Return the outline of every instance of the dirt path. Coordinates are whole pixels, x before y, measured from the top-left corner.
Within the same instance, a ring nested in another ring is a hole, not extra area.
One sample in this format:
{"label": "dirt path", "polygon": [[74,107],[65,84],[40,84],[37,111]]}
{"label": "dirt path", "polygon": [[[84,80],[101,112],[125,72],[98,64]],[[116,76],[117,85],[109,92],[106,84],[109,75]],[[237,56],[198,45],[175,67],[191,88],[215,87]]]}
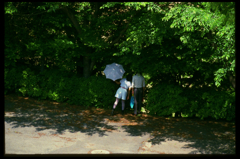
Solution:
{"label": "dirt path", "polygon": [[113,154],[117,153],[128,154],[235,154],[235,124],[230,122],[216,121],[202,121],[198,119],[180,118],[171,118],[155,117],[144,114],[140,117],[132,116],[130,111],[123,116],[117,113],[114,117],[110,117],[110,110],[106,110],[93,108],[84,111],[83,107],[48,101],[39,101],[29,98],[19,97],[15,95],[7,95],[5,99],[5,154],[60,154],[64,153],[69,154],[109,153]]}

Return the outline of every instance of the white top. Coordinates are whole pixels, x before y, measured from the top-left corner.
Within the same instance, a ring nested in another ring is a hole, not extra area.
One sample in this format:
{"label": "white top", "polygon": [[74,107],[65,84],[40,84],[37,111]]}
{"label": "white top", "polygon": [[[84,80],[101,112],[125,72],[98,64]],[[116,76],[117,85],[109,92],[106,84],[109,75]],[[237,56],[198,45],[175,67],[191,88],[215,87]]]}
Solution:
{"label": "white top", "polygon": [[135,75],[134,75],[132,79],[132,88],[140,88],[145,87],[145,79],[139,74]]}
{"label": "white top", "polygon": [[126,78],[124,78],[120,80],[120,84],[121,82],[120,86],[126,88],[127,90],[130,86],[131,88],[132,83],[131,85],[131,82],[126,80]]}

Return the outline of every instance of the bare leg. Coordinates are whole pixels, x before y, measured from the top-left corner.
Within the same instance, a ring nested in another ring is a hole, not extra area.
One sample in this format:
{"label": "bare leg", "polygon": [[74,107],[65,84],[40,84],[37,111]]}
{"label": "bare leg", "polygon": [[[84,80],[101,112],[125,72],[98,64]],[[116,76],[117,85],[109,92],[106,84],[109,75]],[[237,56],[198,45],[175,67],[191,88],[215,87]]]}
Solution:
{"label": "bare leg", "polygon": [[115,109],[119,101],[119,98],[116,98],[116,101],[114,102],[113,109]]}
{"label": "bare leg", "polygon": [[122,115],[124,115],[125,102],[125,100],[122,100]]}
{"label": "bare leg", "polygon": [[124,110],[125,106],[125,100],[122,100],[122,110]]}
{"label": "bare leg", "polygon": [[116,100],[114,103],[111,115],[113,115],[115,109],[119,101],[119,99],[117,97]]}

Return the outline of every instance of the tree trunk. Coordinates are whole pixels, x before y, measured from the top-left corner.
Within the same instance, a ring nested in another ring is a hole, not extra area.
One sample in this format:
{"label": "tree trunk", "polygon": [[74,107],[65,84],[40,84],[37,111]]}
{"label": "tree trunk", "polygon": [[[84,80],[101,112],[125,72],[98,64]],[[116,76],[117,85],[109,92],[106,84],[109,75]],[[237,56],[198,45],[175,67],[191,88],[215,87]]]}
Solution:
{"label": "tree trunk", "polygon": [[181,117],[181,113],[179,112],[175,112],[175,118]]}
{"label": "tree trunk", "polygon": [[[83,77],[87,78],[90,77],[93,69],[93,67],[95,63],[95,61],[90,59],[91,55],[91,54],[93,50],[94,49],[90,48],[88,49],[87,50],[87,56],[86,54],[83,58]],[[81,29],[79,24],[77,20],[74,16],[74,15],[70,9],[67,8],[69,7],[65,7],[64,9],[63,7],[63,11],[67,14],[69,18],[72,22],[79,35],[81,36]],[[77,64],[77,69],[79,69],[79,67]],[[90,26],[85,26],[88,27]],[[79,70],[78,72],[80,72]]]}
{"label": "tree trunk", "polygon": [[90,59],[88,56],[85,56],[83,59],[83,66],[84,64],[83,69],[83,76],[86,78],[90,77],[92,73],[94,64],[95,64],[95,61]]}
{"label": "tree trunk", "polygon": [[229,80],[232,87],[235,89],[236,84],[235,79],[235,77],[231,75],[230,77],[229,75]]}
{"label": "tree trunk", "polygon": [[41,71],[40,69],[41,72],[44,71],[44,66],[45,58],[41,56],[41,63],[40,61],[41,67]]}
{"label": "tree trunk", "polygon": [[80,56],[80,58],[77,58],[77,57],[73,59],[76,61],[76,69],[77,75],[81,77],[83,74],[83,69],[82,65],[83,59],[82,61],[83,57],[84,56]]}
{"label": "tree trunk", "polygon": [[86,78],[90,77],[90,60],[88,56],[85,56],[83,59],[83,76]]}
{"label": "tree trunk", "polygon": [[94,65],[95,65],[95,60],[92,60],[89,55],[91,55],[94,50],[92,49],[94,48],[91,48],[87,49],[88,52],[86,56],[83,57],[83,76],[86,78],[90,77],[92,73]]}

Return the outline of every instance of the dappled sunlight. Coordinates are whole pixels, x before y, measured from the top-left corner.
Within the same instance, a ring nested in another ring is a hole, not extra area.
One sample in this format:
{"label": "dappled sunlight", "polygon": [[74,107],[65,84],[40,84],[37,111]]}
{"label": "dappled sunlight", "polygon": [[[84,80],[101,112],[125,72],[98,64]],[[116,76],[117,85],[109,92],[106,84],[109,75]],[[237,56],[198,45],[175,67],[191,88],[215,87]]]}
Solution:
{"label": "dappled sunlight", "polygon": [[[143,114],[140,116],[133,116],[131,111],[127,110],[124,116],[120,114],[120,110],[116,110],[116,114],[114,116],[110,116],[111,110],[105,110],[101,108],[90,107],[86,109],[83,107],[75,105],[70,105],[66,103],[61,103],[49,101],[47,100],[39,101],[33,98],[29,98],[27,99],[10,95],[5,95],[5,99],[7,106],[5,106],[5,121],[10,123],[14,127],[35,127],[39,133],[46,129],[52,129],[56,130],[57,134],[61,134],[68,130],[73,133],[76,132],[81,132],[91,136],[98,133],[99,137],[108,136],[107,131],[111,133],[120,131],[127,132],[128,136],[137,137],[141,137],[145,135],[149,135],[149,138],[147,142],[153,146],[164,144],[168,140],[176,141],[180,143],[183,142],[190,142],[193,144],[183,145],[183,147],[189,147],[199,149],[213,142],[217,142],[216,146],[210,148],[208,152],[220,150],[225,151],[226,147],[232,147],[235,143],[235,124],[231,122],[204,120],[189,118],[171,118],[152,116],[148,114]],[[220,144],[229,141],[233,144],[233,145],[228,145],[220,147]]]}
{"label": "dappled sunlight", "polygon": [[[76,132],[79,131],[84,132],[89,135],[93,135],[93,134],[97,133],[101,136],[106,135],[106,131],[116,130],[113,126],[109,126],[104,123],[104,119],[100,116],[101,117],[92,114],[102,113],[102,110],[98,109],[81,110],[80,106],[73,105],[69,105],[65,103],[60,103],[52,102],[45,100],[39,103],[31,97],[26,104],[20,100],[26,100],[23,98],[19,98],[17,104],[12,101],[14,103],[14,107],[11,108],[11,111],[5,108],[5,121],[11,123],[15,127],[19,127],[32,126],[36,127],[38,131],[46,129],[55,129],[59,133],[61,133],[68,129],[72,132]],[[5,100],[11,100],[11,96],[5,96]]]}

